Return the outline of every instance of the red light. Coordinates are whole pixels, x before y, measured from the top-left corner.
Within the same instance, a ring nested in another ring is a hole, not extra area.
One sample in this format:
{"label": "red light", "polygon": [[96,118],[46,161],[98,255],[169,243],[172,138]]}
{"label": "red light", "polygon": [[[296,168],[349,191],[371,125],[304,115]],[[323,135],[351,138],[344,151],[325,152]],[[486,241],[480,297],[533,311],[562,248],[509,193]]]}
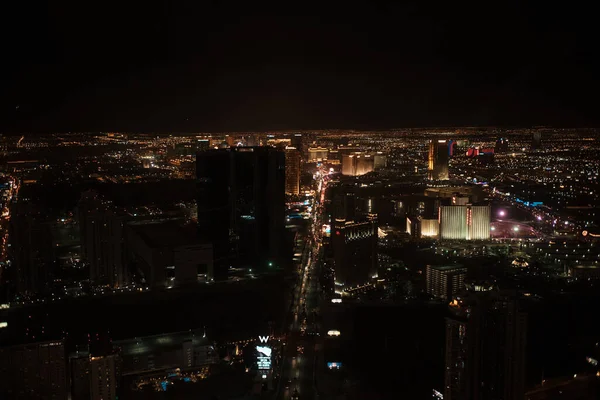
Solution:
{"label": "red light", "polygon": [[336,235],[340,235],[340,231],[336,231]]}

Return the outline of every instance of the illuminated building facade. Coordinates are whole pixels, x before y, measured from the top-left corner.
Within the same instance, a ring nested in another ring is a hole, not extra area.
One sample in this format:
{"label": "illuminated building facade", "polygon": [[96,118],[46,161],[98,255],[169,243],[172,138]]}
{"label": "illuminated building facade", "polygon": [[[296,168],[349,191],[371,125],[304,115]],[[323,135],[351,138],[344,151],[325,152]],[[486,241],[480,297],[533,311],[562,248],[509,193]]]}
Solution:
{"label": "illuminated building facade", "polygon": [[369,216],[369,220],[358,222],[341,218],[336,218],[333,224],[331,238],[335,267],[335,278],[336,282],[346,287],[351,287],[368,283],[371,278],[377,272],[377,249],[378,231],[376,216]]}
{"label": "illuminated building facade", "polygon": [[430,140],[429,144],[428,159],[428,176],[429,180],[448,180],[449,178],[448,162],[449,158],[448,140]]}
{"label": "illuminated building facade", "polygon": [[374,157],[368,154],[358,153],[348,154],[343,155],[342,160],[342,174],[349,176],[359,176],[374,171]]}
{"label": "illuminated building facade", "polygon": [[287,147],[285,151],[285,190],[286,194],[293,195],[298,195],[300,190],[300,152],[294,147]]}
{"label": "illuminated building facade", "polygon": [[439,223],[437,219],[427,219],[423,218],[420,220],[421,226],[421,232],[420,236],[423,238],[429,237],[430,238],[435,238],[439,236]]}
{"label": "illuminated building facade", "polygon": [[440,235],[441,239],[448,240],[490,240],[491,209],[489,205],[479,206],[468,205],[461,205],[441,206],[439,211]]}
{"label": "illuminated building facade", "polygon": [[313,162],[326,161],[328,158],[328,150],[327,148],[317,147],[312,147],[308,149],[308,160],[309,162]]}
{"label": "illuminated building facade", "polygon": [[467,240],[489,240],[490,238],[491,207],[489,205],[483,206],[471,206],[467,205]]}
{"label": "illuminated building facade", "polygon": [[64,341],[48,341],[16,346],[0,349],[0,373],[2,377],[0,381],[0,398],[13,399],[50,400],[66,400],[69,391],[67,383],[65,351]]}
{"label": "illuminated building facade", "polygon": [[420,238],[421,236],[421,226],[420,222],[421,222],[420,218],[417,216],[411,216],[406,218],[406,231],[411,237],[416,238]]}
{"label": "illuminated building facade", "polygon": [[449,300],[464,288],[464,280],[466,276],[467,270],[465,267],[453,265],[454,266],[435,266],[427,265],[426,270],[426,287],[427,293],[437,298],[445,300]]}
{"label": "illuminated building facade", "polygon": [[466,240],[467,236],[467,206],[441,206],[439,211],[440,225],[440,233],[441,239],[448,240]]}

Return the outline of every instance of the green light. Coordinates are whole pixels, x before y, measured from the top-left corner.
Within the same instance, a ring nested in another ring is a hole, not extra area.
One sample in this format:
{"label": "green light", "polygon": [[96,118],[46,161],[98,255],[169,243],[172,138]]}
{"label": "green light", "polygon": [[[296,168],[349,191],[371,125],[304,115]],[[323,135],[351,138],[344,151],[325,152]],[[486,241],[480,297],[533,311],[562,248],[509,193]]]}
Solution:
{"label": "green light", "polygon": [[272,267],[273,265],[273,263],[271,262],[269,262],[269,266]]}

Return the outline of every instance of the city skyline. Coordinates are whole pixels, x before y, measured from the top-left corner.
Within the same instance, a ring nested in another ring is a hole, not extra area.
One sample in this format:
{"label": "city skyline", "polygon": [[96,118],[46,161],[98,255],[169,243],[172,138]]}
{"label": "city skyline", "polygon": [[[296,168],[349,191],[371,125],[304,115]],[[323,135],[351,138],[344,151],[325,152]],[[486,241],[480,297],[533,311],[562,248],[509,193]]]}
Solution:
{"label": "city skyline", "polygon": [[155,400],[192,398],[234,400],[432,400],[598,400],[600,396],[600,115],[600,65],[594,8],[572,3],[525,2],[313,2],[289,3],[178,1],[139,2],[69,0],[42,4],[14,1],[2,7],[0,82],[0,398],[40,400]]}

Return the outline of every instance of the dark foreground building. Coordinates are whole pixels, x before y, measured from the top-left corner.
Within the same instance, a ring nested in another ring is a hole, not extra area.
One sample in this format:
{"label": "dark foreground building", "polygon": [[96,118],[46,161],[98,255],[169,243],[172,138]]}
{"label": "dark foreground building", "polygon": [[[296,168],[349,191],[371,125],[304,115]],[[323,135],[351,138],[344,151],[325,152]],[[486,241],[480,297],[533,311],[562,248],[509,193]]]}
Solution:
{"label": "dark foreground building", "polygon": [[285,226],[285,156],[283,152],[270,147],[234,147],[225,149],[211,150],[197,154],[197,195],[199,232],[202,238],[213,243],[214,253],[215,279],[223,279],[226,275],[227,269],[232,263],[242,264],[262,270],[279,266],[282,262],[282,242]]}
{"label": "dark foreground building", "polygon": [[527,315],[519,309],[516,299],[494,291],[472,292],[465,298],[451,303],[452,317],[447,318],[446,329],[446,362],[444,399],[459,400],[520,400],[524,398],[525,388],[525,351],[527,328]]}

